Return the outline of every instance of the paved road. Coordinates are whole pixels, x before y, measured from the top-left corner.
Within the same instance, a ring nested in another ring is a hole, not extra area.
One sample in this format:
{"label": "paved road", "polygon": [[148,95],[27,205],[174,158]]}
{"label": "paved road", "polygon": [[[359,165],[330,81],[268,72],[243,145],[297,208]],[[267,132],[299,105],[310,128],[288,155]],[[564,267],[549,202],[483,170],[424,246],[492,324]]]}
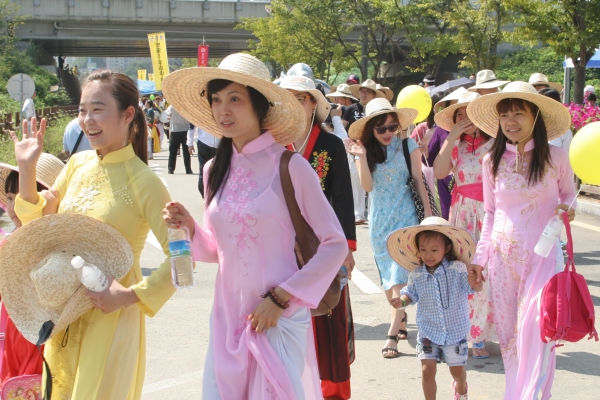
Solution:
{"label": "paved road", "polygon": [[[196,400],[201,399],[202,371],[208,343],[208,320],[211,308],[216,270],[216,265],[199,264],[195,273],[197,284],[194,288],[177,292],[156,317],[147,319],[147,368],[143,400]],[[382,359],[381,352],[389,321],[389,307],[379,286],[379,277],[371,254],[367,225],[358,228],[359,249],[355,254],[357,268],[362,274],[356,274],[350,286],[356,334],[356,360],[352,367],[352,381],[353,399],[422,399],[420,363],[414,356],[416,329],[414,322],[415,308],[409,308],[409,336],[407,341],[401,341],[399,347],[404,356],[391,360]],[[557,350],[557,369],[553,392],[556,399],[598,399],[600,383],[600,343],[584,340],[578,343],[569,343]],[[600,218],[578,214],[573,230],[577,270],[586,276],[597,314],[600,312]],[[490,344],[491,357],[486,360],[468,359],[469,396],[473,400],[502,398],[504,387],[503,369],[498,344]],[[197,190],[197,175],[185,175],[181,156],[174,176],[166,173],[167,152],[163,150],[150,164],[167,185],[172,197],[184,203],[199,221],[202,217],[203,202]],[[149,240],[141,256],[145,275],[158,266],[164,256]],[[451,379],[447,366],[443,365],[438,369],[438,399],[452,398]],[[194,172],[198,170],[197,158],[192,159]]]}

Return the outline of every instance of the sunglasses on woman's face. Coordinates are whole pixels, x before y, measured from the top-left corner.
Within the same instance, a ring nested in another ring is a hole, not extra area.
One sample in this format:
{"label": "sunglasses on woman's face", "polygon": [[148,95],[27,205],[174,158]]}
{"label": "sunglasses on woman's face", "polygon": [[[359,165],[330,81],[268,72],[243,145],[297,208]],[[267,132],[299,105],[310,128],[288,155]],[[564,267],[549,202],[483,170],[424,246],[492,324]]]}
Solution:
{"label": "sunglasses on woman's face", "polygon": [[388,132],[393,133],[397,132],[399,125],[398,123],[393,123],[386,126],[375,127],[376,134],[377,133],[381,135],[386,133],[386,131],[390,131]]}

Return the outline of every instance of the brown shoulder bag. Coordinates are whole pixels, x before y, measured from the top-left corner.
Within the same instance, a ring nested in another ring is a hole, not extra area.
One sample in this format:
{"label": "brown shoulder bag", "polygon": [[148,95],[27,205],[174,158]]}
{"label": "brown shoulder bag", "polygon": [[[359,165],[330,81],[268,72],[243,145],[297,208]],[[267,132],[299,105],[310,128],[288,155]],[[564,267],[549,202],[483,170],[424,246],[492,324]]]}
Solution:
{"label": "brown shoulder bag", "polygon": [[[281,182],[285,199],[294,228],[296,234],[295,251],[298,267],[300,270],[316,253],[320,242],[313,230],[302,215],[295,197],[295,193],[291,177],[289,171],[289,162],[294,152],[287,150],[281,155],[280,166],[280,171]],[[316,309],[311,309],[312,316],[331,315],[331,310],[336,307],[340,300],[341,292],[341,281],[342,277],[339,272],[336,276]]]}

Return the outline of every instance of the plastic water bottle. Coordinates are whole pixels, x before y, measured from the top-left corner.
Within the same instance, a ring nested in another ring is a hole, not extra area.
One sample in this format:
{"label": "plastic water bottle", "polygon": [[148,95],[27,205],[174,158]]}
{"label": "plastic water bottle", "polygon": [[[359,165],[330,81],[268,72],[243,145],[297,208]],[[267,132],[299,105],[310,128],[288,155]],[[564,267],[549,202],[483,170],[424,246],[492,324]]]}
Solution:
{"label": "plastic water bottle", "polygon": [[345,288],[344,287],[348,282],[348,272],[345,266],[342,266],[339,272],[338,271],[338,275],[342,277],[340,281],[341,285],[341,289]]}
{"label": "plastic water bottle", "polygon": [[542,234],[539,239],[534,249],[535,253],[542,257],[548,257],[553,246],[557,243],[557,239],[561,232],[563,224],[562,215],[563,211],[559,211],[559,213],[551,218],[548,223],[544,229]]}
{"label": "plastic water bottle", "polygon": [[108,279],[100,269],[94,265],[85,261],[82,257],[76,256],[71,260],[71,264],[75,269],[78,277],[82,284],[88,289],[95,292],[101,292],[108,288]]}
{"label": "plastic water bottle", "polygon": [[179,289],[183,288],[192,287],[195,283],[193,274],[194,264],[191,255],[191,248],[188,229],[186,228],[168,228],[168,234],[169,248],[171,263],[171,268],[172,282],[175,287]]}

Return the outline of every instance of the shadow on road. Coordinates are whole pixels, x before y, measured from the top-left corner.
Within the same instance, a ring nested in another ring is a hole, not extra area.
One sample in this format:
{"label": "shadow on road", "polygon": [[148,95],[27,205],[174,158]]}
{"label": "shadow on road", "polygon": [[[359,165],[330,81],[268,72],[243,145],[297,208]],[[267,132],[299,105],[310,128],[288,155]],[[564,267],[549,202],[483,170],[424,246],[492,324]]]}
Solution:
{"label": "shadow on road", "polygon": [[575,253],[575,266],[584,265],[598,265],[600,262],[600,251],[590,251],[588,252],[579,252]]}
{"label": "shadow on road", "polygon": [[[557,357],[556,368],[559,370],[563,370],[593,376],[600,376],[600,356],[594,354],[583,352],[568,352],[566,353],[558,354]],[[589,342],[591,346],[593,342]]]}

